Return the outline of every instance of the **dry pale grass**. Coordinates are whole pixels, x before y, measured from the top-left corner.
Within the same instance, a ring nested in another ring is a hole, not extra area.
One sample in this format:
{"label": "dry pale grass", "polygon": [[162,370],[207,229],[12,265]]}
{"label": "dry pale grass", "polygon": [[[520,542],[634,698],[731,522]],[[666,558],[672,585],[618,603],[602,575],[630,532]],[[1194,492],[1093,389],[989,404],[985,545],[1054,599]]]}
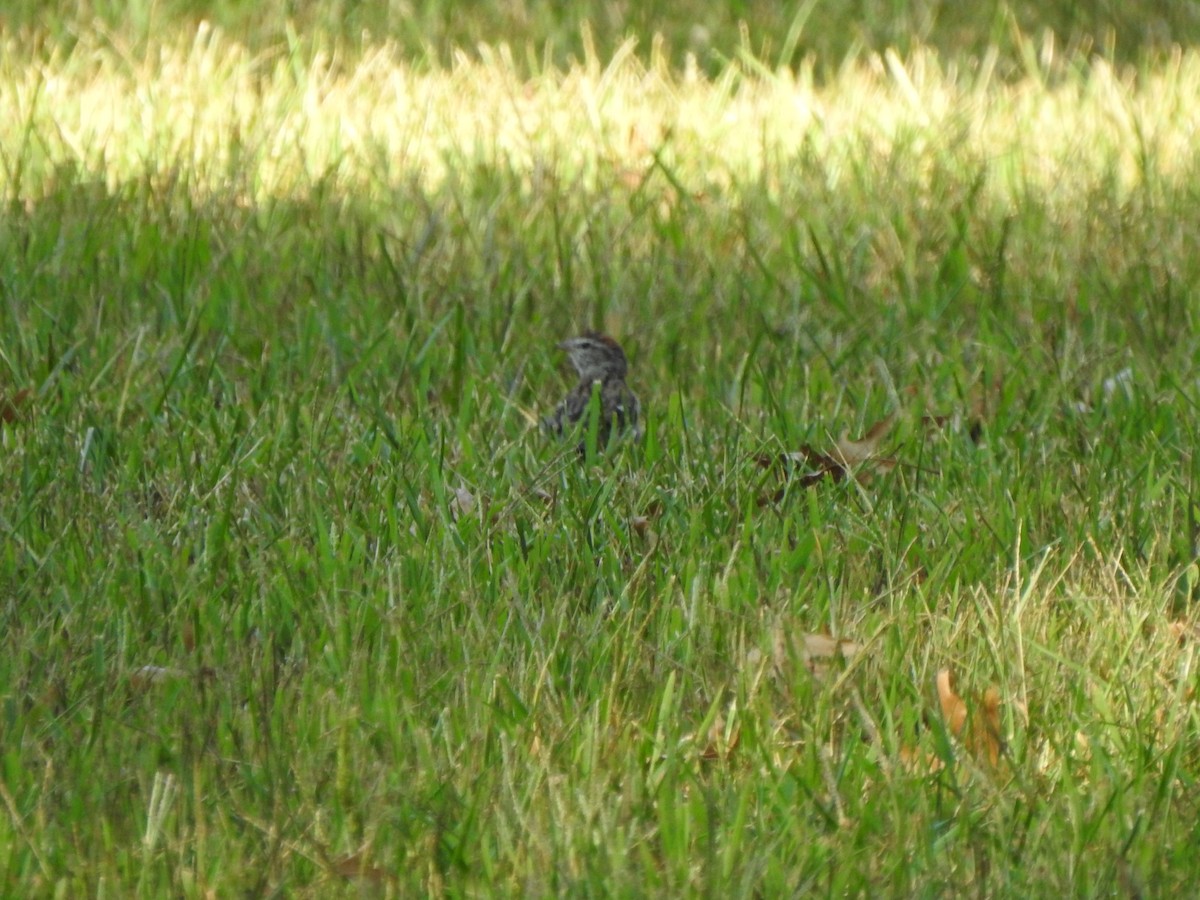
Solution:
{"label": "dry pale grass", "polygon": [[522,79],[506,48],[485,48],[442,69],[408,63],[395,46],[384,43],[352,60],[328,50],[303,60],[281,51],[256,55],[208,26],[189,37],[177,37],[134,59],[113,36],[84,38],[70,53],[34,61],[11,36],[0,50],[0,122],[6,147],[4,185],[9,195],[36,196],[57,167],[75,167],[114,184],[152,172],[188,171],[196,191],[221,191],[234,179],[255,199],[303,191],[322,178],[356,194],[378,194],[415,179],[430,187],[475,164],[523,171],[530,180],[567,176],[595,184],[639,177],[656,154],[691,191],[730,191],[748,183],[778,186],[791,166],[819,163],[830,191],[852,181],[865,158],[930,179],[949,160],[986,171],[984,192],[1000,204],[1033,191],[1067,208],[1100,179],[1127,193],[1148,180],[1186,176],[1196,170],[1200,53],[1180,49],[1139,71],[1115,68],[1100,58],[1062,60],[1045,44],[1020,78],[998,79],[995,56],[963,64],[947,63],[931,51],[868,56],[846,65],[831,82],[816,85],[811,69],[768,71],[750,62],[734,63],[713,81],[693,69],[673,72],[656,53],[643,65],[629,43],[605,66],[593,57],[583,64]]}

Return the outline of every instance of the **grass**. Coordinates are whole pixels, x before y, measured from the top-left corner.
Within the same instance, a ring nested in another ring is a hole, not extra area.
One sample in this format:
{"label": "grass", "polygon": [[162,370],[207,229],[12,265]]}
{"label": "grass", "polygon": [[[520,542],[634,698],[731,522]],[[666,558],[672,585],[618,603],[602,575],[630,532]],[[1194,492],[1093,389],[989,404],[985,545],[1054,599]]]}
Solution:
{"label": "grass", "polygon": [[717,4],[694,0],[577,0],[571,3],[544,4],[475,0],[467,4],[438,0],[404,3],[347,1],[238,3],[231,0],[9,0],[0,16],[9,29],[31,33],[39,43],[70,46],[93,29],[116,34],[140,50],[156,44],[163,30],[210,23],[258,52],[274,50],[286,38],[303,42],[309,34],[334,38],[345,53],[368,50],[385,38],[396,42],[405,54],[447,63],[462,49],[494,44],[501,38],[515,48],[520,70],[584,60],[592,51],[607,60],[632,36],[642,38],[680,67],[691,57],[710,75],[721,71],[742,42],[754,57],[779,66],[796,65],[811,55],[820,60],[820,70],[836,71],[847,56],[896,48],[904,55],[919,46],[954,55],[1000,49],[1005,61],[1020,54],[1025,35],[1064,35],[1072,53],[1084,55],[1098,46],[1109,58],[1131,63],[1148,49],[1194,44],[1200,39],[1200,13],[1186,0],[1131,0],[1119,4],[1096,0],[955,2],[951,0],[788,0],[746,0]]}
{"label": "grass", "polygon": [[[4,35],[0,55],[0,437],[8,476],[0,484],[0,877],[8,895],[385,895],[1178,894],[1197,884],[1196,491],[1197,53],[1181,49],[1121,62],[1015,36],[1012,53],[861,52],[836,69],[780,68],[746,44],[711,76],[627,45],[534,70],[499,46],[454,59],[411,61],[400,44],[240,43],[217,28],[172,31],[131,43],[84,23],[64,45]],[[622,338],[648,419],[646,440],[585,466],[533,427],[568,385],[553,342],[590,325]],[[755,459],[858,434],[896,411],[883,450],[900,464],[870,479],[784,485]],[[948,668],[974,724],[958,733],[934,684]],[[982,733],[988,688],[998,690],[1003,757],[993,765]],[[853,641],[849,659],[809,659],[805,634]]]}

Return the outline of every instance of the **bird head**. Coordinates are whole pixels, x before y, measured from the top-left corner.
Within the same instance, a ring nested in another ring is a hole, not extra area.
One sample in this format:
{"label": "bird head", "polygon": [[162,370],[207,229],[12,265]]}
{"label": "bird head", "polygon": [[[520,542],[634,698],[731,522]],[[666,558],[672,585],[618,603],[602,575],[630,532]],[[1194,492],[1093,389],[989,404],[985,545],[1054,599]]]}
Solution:
{"label": "bird head", "polygon": [[620,345],[613,338],[595,332],[587,332],[582,335],[563,341],[557,345],[559,349],[566,351],[570,362],[578,374],[581,381],[588,382],[599,380],[604,381],[614,378],[624,379],[628,367],[626,355]]}

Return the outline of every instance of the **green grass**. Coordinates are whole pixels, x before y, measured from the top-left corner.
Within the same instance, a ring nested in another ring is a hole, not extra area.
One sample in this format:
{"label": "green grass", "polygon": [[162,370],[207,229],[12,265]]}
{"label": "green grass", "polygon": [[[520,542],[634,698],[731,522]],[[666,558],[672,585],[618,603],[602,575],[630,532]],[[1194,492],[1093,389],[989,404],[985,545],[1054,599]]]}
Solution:
{"label": "green grass", "polygon": [[[1145,53],[1130,65],[1010,34],[1011,51],[964,57],[922,47],[782,70],[751,41],[709,76],[622,44],[536,71],[497,48],[454,60],[409,62],[402,44],[245,41],[206,28],[123,38],[83,21],[66,44],[0,36],[0,448],[0,885],[11,896],[645,895],[1183,895],[1197,883],[1197,489],[1198,53]],[[569,384],[554,342],[591,325],[622,339],[648,419],[646,440],[588,466],[535,428]],[[891,474],[786,490],[755,458],[859,434],[895,410]],[[974,715],[988,686],[999,689],[1005,756],[998,767],[944,726],[934,676],[949,667]],[[810,675],[801,636],[827,632],[862,645],[850,659]]]}
{"label": "green grass", "polygon": [[988,48],[1002,48],[1006,59],[1019,55],[1024,35],[1059,34],[1072,55],[1101,47],[1109,57],[1132,62],[1147,50],[1200,41],[1200,14],[1190,0],[1058,0],[982,0],[968,4],[949,0],[739,0],[727,3],[681,0],[587,0],[548,4],[497,0],[394,2],[347,0],[240,2],[233,0],[9,0],[0,14],[0,24],[37,34],[39,43],[70,46],[94,28],[123,37],[141,50],[157,42],[164,28],[209,22],[260,51],[276,50],[285,37],[294,40],[315,34],[336,37],[344,53],[353,55],[386,39],[396,42],[406,54],[447,63],[461,49],[506,42],[516,49],[517,67],[526,70],[583,59],[591,49],[607,60],[630,36],[642,39],[644,54],[656,47],[678,66],[691,57],[712,74],[743,51],[771,64],[792,65],[815,55],[821,71],[835,71],[848,55],[894,47],[906,52],[924,45],[952,55],[967,52],[982,56]]}

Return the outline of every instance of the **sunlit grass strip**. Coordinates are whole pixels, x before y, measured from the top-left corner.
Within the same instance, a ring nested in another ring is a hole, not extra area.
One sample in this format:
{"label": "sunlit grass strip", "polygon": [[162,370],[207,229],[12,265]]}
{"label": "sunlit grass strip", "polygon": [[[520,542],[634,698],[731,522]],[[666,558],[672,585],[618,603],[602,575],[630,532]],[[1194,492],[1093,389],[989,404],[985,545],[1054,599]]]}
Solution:
{"label": "sunlit grass strip", "polygon": [[537,176],[551,173],[602,186],[614,170],[643,168],[655,154],[690,190],[735,189],[747,183],[776,184],[781,169],[804,157],[820,159],[829,188],[836,189],[862,160],[901,156],[906,167],[948,161],[988,172],[987,186],[998,198],[1033,189],[1070,204],[1077,191],[1100,179],[1125,192],[1151,178],[1193,173],[1200,116],[1200,53],[1182,50],[1139,73],[1117,71],[1101,59],[1061,59],[1031,52],[1023,78],[999,80],[994,57],[969,66],[947,65],[932,52],[867,57],[843,68],[831,83],[816,86],[811,71],[769,71],[744,55],[713,81],[693,71],[673,72],[656,53],[647,67],[627,47],[606,65],[595,59],[523,80],[505,48],[485,49],[442,70],[407,63],[388,43],[350,62],[327,50],[301,60],[298,50],[255,56],[217,31],[204,27],[135,59],[115,39],[86,35],[71,53],[36,62],[11,36],[0,45],[0,143],[6,148],[1,176],[8,197],[39,196],[58,167],[72,166],[114,185],[150,174],[186,170],[196,192],[236,190],[255,200],[305,191],[319,182],[362,196],[416,180],[435,187],[465,163],[501,166]]}

